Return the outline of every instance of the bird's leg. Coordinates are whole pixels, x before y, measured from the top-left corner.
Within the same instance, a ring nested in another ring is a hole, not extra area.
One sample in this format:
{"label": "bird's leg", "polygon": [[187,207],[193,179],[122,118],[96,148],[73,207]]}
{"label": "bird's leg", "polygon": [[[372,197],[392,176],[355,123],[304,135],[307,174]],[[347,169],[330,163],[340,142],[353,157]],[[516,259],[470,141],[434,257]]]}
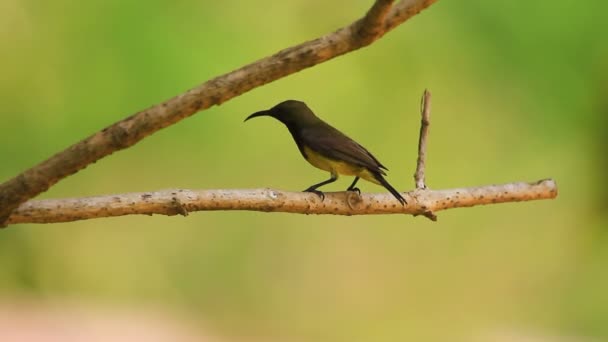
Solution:
{"label": "bird's leg", "polygon": [[360,189],[356,187],[355,186],[359,179],[358,175],[354,180],[352,184],[348,187],[346,191],[352,191],[357,192],[360,196]]}
{"label": "bird's leg", "polygon": [[317,194],[320,198],[321,196],[321,200],[324,200],[325,195],[321,191],[317,190],[315,190],[319,187],[336,181],[338,177],[336,173],[332,172],[331,175],[330,179],[327,180],[313,185],[303,191],[306,192],[311,192]]}

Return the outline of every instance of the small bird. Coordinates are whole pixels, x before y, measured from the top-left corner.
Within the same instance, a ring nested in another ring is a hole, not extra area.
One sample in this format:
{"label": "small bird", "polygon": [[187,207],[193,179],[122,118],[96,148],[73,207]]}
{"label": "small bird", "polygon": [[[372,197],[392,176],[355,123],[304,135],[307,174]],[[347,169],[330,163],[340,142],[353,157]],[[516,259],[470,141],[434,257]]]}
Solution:
{"label": "small bird", "polygon": [[261,116],[270,116],[280,121],[287,127],[303,157],[311,164],[320,169],[330,172],[331,178],[311,186],[303,191],[315,193],[324,199],[324,194],[316,188],[336,181],[339,174],[351,176],[356,176],[353,182],[346,190],[360,192],[355,186],[360,178],[385,187],[403,206],[408,203],[383,177],[388,169],[384,166],[365,148],[338,130],[317,117],[304,102],[293,100],[288,100],[278,104],[270,109],[254,113],[248,116],[244,121]]}

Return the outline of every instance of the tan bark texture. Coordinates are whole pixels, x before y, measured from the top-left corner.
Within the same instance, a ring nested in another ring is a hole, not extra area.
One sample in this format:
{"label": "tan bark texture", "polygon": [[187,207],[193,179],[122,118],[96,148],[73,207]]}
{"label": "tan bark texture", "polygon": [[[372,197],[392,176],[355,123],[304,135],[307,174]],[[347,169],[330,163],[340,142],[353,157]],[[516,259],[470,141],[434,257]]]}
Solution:
{"label": "tan bark texture", "polygon": [[404,207],[389,193],[359,195],[355,192],[343,192],[327,193],[323,202],[317,194],[300,192],[288,192],[270,189],[228,190],[192,190],[180,189],[68,199],[31,200],[21,205],[8,219],[8,224],[29,223],[47,223],[66,222],[97,218],[139,214],[184,215],[197,211],[238,210],[311,214],[355,215],[384,214],[407,214],[428,216],[438,211],[454,208],[470,207],[480,205],[555,198],[557,194],[557,185],[553,180],[547,179],[531,183],[522,182],[478,187],[441,190],[419,189],[403,194],[408,203]]}

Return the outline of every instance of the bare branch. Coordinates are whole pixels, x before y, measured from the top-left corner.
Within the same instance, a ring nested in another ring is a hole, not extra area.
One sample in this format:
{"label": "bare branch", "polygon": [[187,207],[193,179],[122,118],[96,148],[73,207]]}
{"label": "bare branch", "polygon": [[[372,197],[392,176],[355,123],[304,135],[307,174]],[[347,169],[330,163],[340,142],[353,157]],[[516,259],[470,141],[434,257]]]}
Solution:
{"label": "bare branch", "polygon": [[421,123],[419,139],[417,164],[416,171],[414,175],[416,189],[426,189],[425,178],[426,147],[427,146],[428,128],[430,125],[430,114],[431,106],[430,102],[431,98],[431,93],[425,89],[421,101]]}
{"label": "bare branch", "polygon": [[[416,170],[414,176],[416,189],[421,190],[427,189],[425,182],[425,174],[426,152],[428,133],[428,128],[430,125],[430,103],[431,95],[429,91],[425,88],[421,100],[421,125],[419,137],[418,154]],[[437,216],[430,210],[421,214],[433,221],[437,221]]]}
{"label": "bare branch", "polygon": [[557,194],[557,185],[553,180],[549,179],[531,183],[515,183],[469,188],[442,190],[416,190],[404,194],[408,202],[407,206],[401,206],[389,193],[377,194],[362,194],[358,196],[353,192],[326,193],[324,202],[315,194],[300,192],[287,192],[269,189],[231,190],[167,190],[154,192],[113,195],[83,198],[38,200],[28,201],[15,210],[8,220],[8,224],[29,223],[47,223],[66,222],[96,218],[138,214],[186,215],[195,211],[242,210],[270,212],[282,212],[310,214],[357,215],[382,214],[407,214],[420,215],[447,209],[480,205],[555,198]]}
{"label": "bare branch", "polygon": [[390,10],[393,0],[376,0],[374,4],[367,13],[365,17],[360,22],[358,32],[357,32],[360,39],[370,43],[381,36],[385,32],[385,28],[384,24],[386,16]]}
{"label": "bare branch", "polygon": [[403,0],[390,9],[391,1],[377,0],[364,18],[325,36],[291,47],[226,74],[210,80],[186,92],[159,104],[134,114],[112,125],[73,145],[0,185],[0,227],[3,226],[11,211],[27,200],[45,191],[55,183],[112,153],[130,147],[144,138],[197,112],[225,102],[250,90],[299,71],[368,45],[398,25],[432,4],[437,0]]}
{"label": "bare branch", "polygon": [[415,0],[401,0],[395,5],[391,9],[391,10],[387,16],[384,25],[385,27],[384,32],[387,32],[399,25],[404,21],[416,15],[421,11],[436,2],[438,0],[425,0],[421,1]]}

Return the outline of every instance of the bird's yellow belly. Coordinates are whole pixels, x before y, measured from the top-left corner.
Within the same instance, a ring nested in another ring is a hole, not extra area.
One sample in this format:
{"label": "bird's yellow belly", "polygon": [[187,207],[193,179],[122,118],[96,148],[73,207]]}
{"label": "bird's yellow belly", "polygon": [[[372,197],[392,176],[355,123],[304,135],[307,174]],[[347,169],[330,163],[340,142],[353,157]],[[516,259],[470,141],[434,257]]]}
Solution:
{"label": "bird's yellow belly", "polygon": [[379,183],[372,174],[366,168],[350,164],[346,162],[327,158],[312,150],[307,147],[303,147],[305,152],[307,161],[312,165],[318,168],[329,172],[333,174],[337,174],[349,176],[357,176],[376,184],[380,184]]}

